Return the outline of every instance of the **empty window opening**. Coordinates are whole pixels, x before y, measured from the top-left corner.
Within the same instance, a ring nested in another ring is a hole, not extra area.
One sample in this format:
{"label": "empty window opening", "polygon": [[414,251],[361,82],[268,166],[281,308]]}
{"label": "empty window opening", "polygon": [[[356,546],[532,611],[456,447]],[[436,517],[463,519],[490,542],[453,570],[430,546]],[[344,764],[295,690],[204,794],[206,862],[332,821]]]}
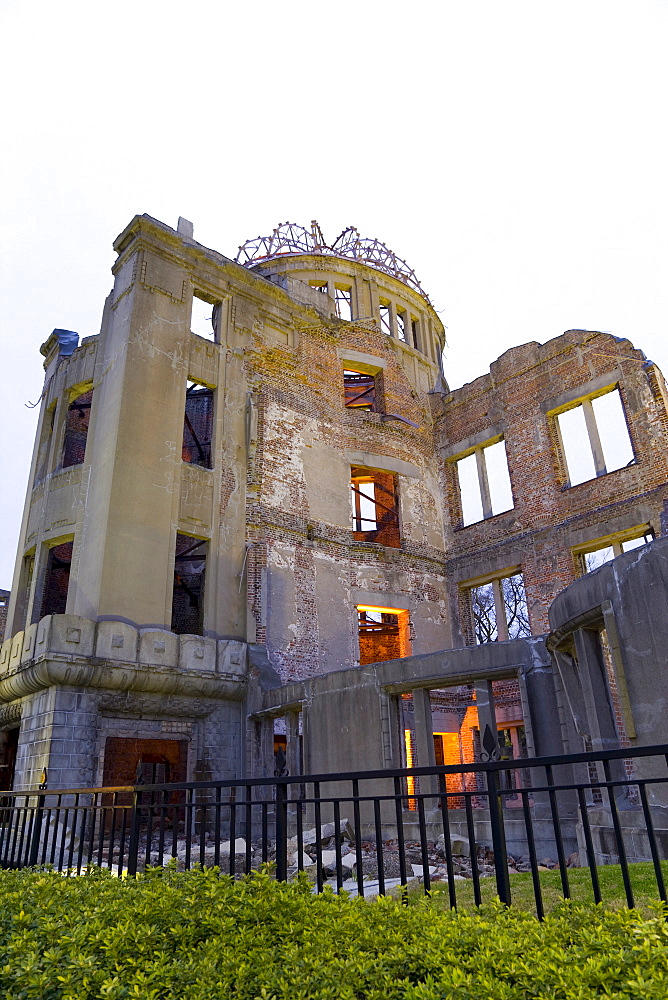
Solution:
{"label": "empty window opening", "polygon": [[182,457],[183,461],[206,468],[212,468],[212,458],[211,443],[213,423],[213,389],[193,381],[187,383],[185,406]]}
{"label": "empty window opening", "polygon": [[[27,624],[28,612],[35,566],[35,550],[24,556],[21,567],[13,627],[15,632],[23,630]],[[34,620],[39,620],[36,614]]]}
{"label": "empty window opening", "polygon": [[197,292],[193,293],[192,306],[190,324],[190,329],[192,333],[209,340],[217,340],[217,328],[221,304],[207,301],[200,296]]}
{"label": "empty window opening", "polygon": [[329,287],[328,282],[309,281],[308,284],[313,288],[322,293],[326,295],[329,294]]}
{"label": "empty window opening", "polygon": [[50,548],[47,561],[41,611],[41,617],[53,614],[66,614],[66,609],[73,549],[73,541],[68,541]]}
{"label": "empty window opening", "polygon": [[389,302],[381,302],[379,306],[381,331],[389,336],[392,336],[391,309]]}
{"label": "empty window opening", "polygon": [[353,468],[350,482],[351,496],[353,536],[355,540],[373,542],[392,547],[400,547],[398,500],[395,476],[391,473]]}
{"label": "empty window opening", "polygon": [[382,662],[410,655],[410,620],[408,611],[387,608],[359,605],[357,609],[358,617],[358,630],[361,665],[377,662]]}
{"label": "empty window opening", "polygon": [[411,318],[412,345],[415,349],[419,349],[419,322],[416,318]]}
{"label": "empty window opening", "polygon": [[588,551],[579,554],[582,572],[587,573],[591,572],[620,555],[639,547],[653,540],[654,536],[653,530],[649,527],[642,533],[621,541],[616,540],[605,544],[600,544]]}
{"label": "empty window opening", "polygon": [[39,483],[45,478],[49,471],[49,458],[55,425],[56,405],[54,403],[50,410],[45,413],[40,441],[36,466],[35,480],[35,484]]}
{"label": "empty window opening", "polygon": [[353,317],[352,296],[352,288],[348,286],[340,286],[336,285],[335,291],[336,314],[341,320],[352,321]]}
{"label": "empty window opening", "polygon": [[619,390],[616,388],[600,396],[584,400],[573,407],[557,415],[557,421],[568,477],[568,485],[573,486],[635,463],[635,459]]}
{"label": "empty window opening", "polygon": [[512,509],[514,505],[505,448],[505,442],[501,439],[494,443],[479,448],[456,463],[462,512],[463,524],[465,526]]}
{"label": "empty window opening", "polygon": [[531,630],[523,578],[520,572],[507,577],[500,578],[470,589],[470,595],[474,635],[476,644],[513,639],[530,636]]}
{"label": "empty window opening", "polygon": [[203,607],[207,546],[206,541],[178,533],[176,539],[171,630],[178,634],[203,634]]}
{"label": "empty window opening", "polygon": [[89,424],[93,390],[91,389],[74,399],[68,407],[66,419],[62,458],[62,468],[66,468],[84,463]]}
{"label": "empty window opening", "polygon": [[344,384],[345,406],[352,409],[360,409],[372,411],[376,411],[376,376],[351,370],[344,369]]}
{"label": "empty window opening", "polygon": [[396,315],[397,331],[397,335],[399,339],[405,342],[407,341],[407,332],[408,322],[406,313],[402,311],[397,310]]}

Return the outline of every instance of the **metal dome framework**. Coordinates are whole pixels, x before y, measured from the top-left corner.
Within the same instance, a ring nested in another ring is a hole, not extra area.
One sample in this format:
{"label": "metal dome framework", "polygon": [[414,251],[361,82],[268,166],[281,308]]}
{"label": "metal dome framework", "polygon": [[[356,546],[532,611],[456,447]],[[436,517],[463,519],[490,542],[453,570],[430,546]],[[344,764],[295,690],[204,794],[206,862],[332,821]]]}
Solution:
{"label": "metal dome framework", "polygon": [[318,222],[313,220],[310,231],[298,224],[287,222],[279,224],[269,236],[262,236],[249,240],[240,246],[235,261],[246,267],[250,267],[277,257],[295,254],[313,254],[351,259],[382,271],[410,286],[429,302],[429,297],[423,289],[413,269],[378,239],[362,238],[355,227],[347,227],[332,244],[326,244]]}

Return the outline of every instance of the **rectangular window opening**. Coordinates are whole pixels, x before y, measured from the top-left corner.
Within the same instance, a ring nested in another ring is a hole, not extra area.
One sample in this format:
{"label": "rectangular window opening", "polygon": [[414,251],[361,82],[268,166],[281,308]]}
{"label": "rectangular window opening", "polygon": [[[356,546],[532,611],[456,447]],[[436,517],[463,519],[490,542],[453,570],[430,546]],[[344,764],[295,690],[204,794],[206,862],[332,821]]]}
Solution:
{"label": "rectangular window opening", "polygon": [[477,644],[527,637],[532,634],[522,573],[516,573],[510,576],[501,578],[469,589],[470,594],[475,642]]}
{"label": "rectangular window opening", "polygon": [[344,369],[344,388],[345,404],[346,408],[376,411],[376,376],[355,371],[350,369]]}
{"label": "rectangular window opening", "polygon": [[348,286],[337,286],[335,288],[335,299],[337,316],[341,319],[347,321],[352,321],[353,317],[352,296],[352,288]]}
{"label": "rectangular window opening", "polygon": [[47,475],[49,471],[49,458],[55,425],[56,406],[54,402],[52,407],[45,413],[40,441],[37,461],[36,465],[35,484],[41,482]]}
{"label": "rectangular window opening", "polygon": [[649,526],[642,532],[626,539],[595,544],[590,550],[580,553],[582,571],[586,574],[595,570],[622,554],[651,542],[654,538],[654,530]]}
{"label": "rectangular window opening", "polygon": [[182,449],[182,458],[184,462],[210,469],[212,464],[211,438],[212,440],[214,391],[209,387],[193,381],[187,381],[184,420],[184,429]]}
{"label": "rectangular window opening", "polygon": [[461,504],[463,525],[466,526],[507,511],[513,509],[514,504],[504,440],[502,439],[491,444],[476,448],[474,452],[456,462],[457,474]]}
{"label": "rectangular window opening", "polygon": [[562,413],[556,415],[568,477],[568,483],[571,487],[633,464],[635,459],[619,389],[614,389],[592,399],[586,399]]}
{"label": "rectangular window opening", "polygon": [[417,319],[411,318],[412,345],[412,346],[419,351],[419,323]]}
{"label": "rectangular window opening", "polygon": [[369,663],[382,662],[407,656],[411,654],[410,635],[410,618],[408,610],[401,610],[361,605],[357,607],[360,656],[360,664],[364,665]]}
{"label": "rectangular window opening", "polygon": [[172,609],[171,630],[178,634],[203,634],[203,605],[207,549],[207,541],[178,533],[176,539]]}
{"label": "rectangular window opening", "polygon": [[402,311],[397,310],[396,314],[397,330],[397,335],[400,340],[407,342],[407,334],[408,322],[406,313]]}
{"label": "rectangular window opening", "polygon": [[84,462],[91,410],[93,390],[91,389],[72,400],[68,408],[66,417],[61,468],[66,468],[82,464]]}
{"label": "rectangular window opening", "polygon": [[66,614],[66,609],[71,567],[73,547],[73,540],[53,546],[49,549],[44,584],[40,618],[53,614]]}
{"label": "rectangular window opening", "polygon": [[355,540],[376,543],[391,547],[399,548],[401,544],[399,526],[398,498],[395,477],[392,473],[352,468],[350,480],[353,536]]}
{"label": "rectangular window opening", "polygon": [[218,323],[222,303],[206,301],[196,290],[193,294],[190,327],[191,332],[196,335],[212,341],[218,341]]}
{"label": "rectangular window opening", "polygon": [[380,320],[381,331],[389,336],[392,336],[391,311],[389,302],[381,302],[379,306]]}

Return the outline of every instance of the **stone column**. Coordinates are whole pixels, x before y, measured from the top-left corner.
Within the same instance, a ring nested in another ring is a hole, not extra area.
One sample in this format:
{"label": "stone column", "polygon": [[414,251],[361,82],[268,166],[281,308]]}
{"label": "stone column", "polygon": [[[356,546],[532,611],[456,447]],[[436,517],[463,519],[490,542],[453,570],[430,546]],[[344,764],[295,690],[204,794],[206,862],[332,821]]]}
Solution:
{"label": "stone column", "polygon": [[297,711],[291,711],[285,716],[286,728],[286,765],[289,776],[295,776],[301,773],[300,745],[299,740],[299,721],[300,713]]}
{"label": "stone column", "polygon": [[[436,767],[431,708],[430,690],[426,689],[417,689],[412,692],[413,703],[416,745],[419,767]],[[438,779],[436,775],[421,776],[419,780],[420,789],[423,793],[432,794],[438,794]],[[426,805],[428,809],[437,803],[427,800]]]}
{"label": "stone column", "polygon": [[492,687],[492,682],[485,679],[475,680],[476,706],[478,717],[482,755],[483,761],[490,760],[499,760],[499,748]]}

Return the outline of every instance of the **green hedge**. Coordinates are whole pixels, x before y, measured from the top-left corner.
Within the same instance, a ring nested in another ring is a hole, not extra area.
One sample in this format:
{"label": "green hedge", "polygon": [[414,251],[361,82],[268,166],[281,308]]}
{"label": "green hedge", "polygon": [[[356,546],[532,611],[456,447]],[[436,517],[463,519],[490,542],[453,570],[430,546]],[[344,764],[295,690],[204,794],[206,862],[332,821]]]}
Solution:
{"label": "green hedge", "polygon": [[483,1000],[587,1000],[594,997],[664,1000],[668,997],[668,929],[661,911],[647,918],[636,911],[608,911],[589,905],[561,904],[541,923],[527,913],[494,906],[453,915],[426,901],[410,907],[388,898],[372,902],[327,894],[315,897],[306,883],[278,884],[262,873],[237,883],[211,872],[164,872],[124,881],[102,872],[68,878],[49,872],[0,872],[0,997],[15,1000],[122,1000],[179,1000],[422,1000],[479,998]]}

